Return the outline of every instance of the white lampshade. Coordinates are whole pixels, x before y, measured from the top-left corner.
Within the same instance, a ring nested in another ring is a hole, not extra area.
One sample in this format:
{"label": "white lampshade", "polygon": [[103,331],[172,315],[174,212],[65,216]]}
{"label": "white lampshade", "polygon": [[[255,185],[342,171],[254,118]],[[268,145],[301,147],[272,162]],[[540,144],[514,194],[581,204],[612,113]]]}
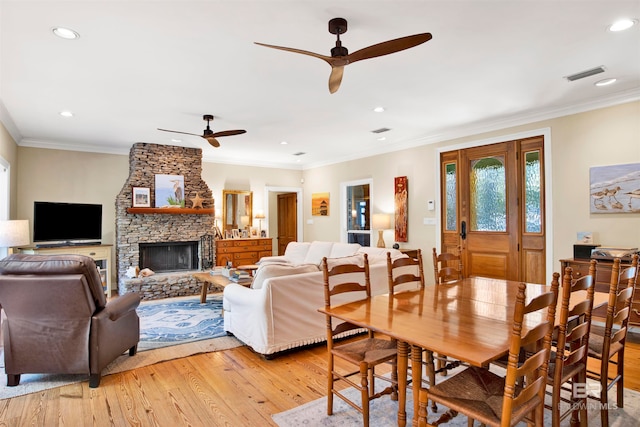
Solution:
{"label": "white lampshade", "polygon": [[249,222],[249,216],[247,215],[243,215],[240,217],[240,221],[243,228],[247,226],[248,226]]}
{"label": "white lampshade", "polygon": [[391,218],[389,214],[379,213],[381,214],[372,214],[372,228],[380,230],[386,230],[391,228]]}
{"label": "white lampshade", "polygon": [[260,210],[257,210],[256,213],[255,218],[260,220],[265,219],[265,216],[264,211]]}
{"label": "white lampshade", "polygon": [[8,248],[28,245],[30,244],[29,221],[27,220],[7,220],[3,221],[0,221],[0,247]]}

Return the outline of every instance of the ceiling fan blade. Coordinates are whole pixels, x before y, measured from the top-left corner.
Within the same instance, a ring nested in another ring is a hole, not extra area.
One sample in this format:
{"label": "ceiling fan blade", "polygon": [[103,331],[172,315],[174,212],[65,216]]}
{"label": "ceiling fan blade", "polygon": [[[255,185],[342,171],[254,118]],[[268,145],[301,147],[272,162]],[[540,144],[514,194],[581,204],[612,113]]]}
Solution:
{"label": "ceiling fan blade", "polygon": [[339,89],[342,79],[344,70],[344,66],[336,66],[332,68],[331,74],[329,80],[329,88],[331,94],[335,93]]}
{"label": "ceiling fan blade", "polygon": [[302,54],[318,58],[323,60],[331,65],[332,61],[331,63],[332,57],[319,54],[312,52],[299,49],[271,45],[257,42],[253,42],[256,44],[262,46],[285,51]]}
{"label": "ceiling fan blade", "polygon": [[228,136],[238,135],[246,133],[246,130],[229,130],[225,131],[222,131],[213,133],[210,137],[215,138],[219,137]]}
{"label": "ceiling fan blade", "polygon": [[158,130],[163,131],[174,133],[184,134],[189,135],[201,137],[203,135],[198,134],[183,132],[171,130],[163,129],[158,128]]}
{"label": "ceiling fan blade", "polygon": [[431,40],[432,36],[430,33],[421,33],[387,41],[364,48],[347,55],[348,62],[351,63],[361,60],[382,56],[404,50],[421,44]]}
{"label": "ceiling fan blade", "polygon": [[203,137],[205,136],[202,137],[208,141],[213,147],[220,147],[220,143],[212,136]]}

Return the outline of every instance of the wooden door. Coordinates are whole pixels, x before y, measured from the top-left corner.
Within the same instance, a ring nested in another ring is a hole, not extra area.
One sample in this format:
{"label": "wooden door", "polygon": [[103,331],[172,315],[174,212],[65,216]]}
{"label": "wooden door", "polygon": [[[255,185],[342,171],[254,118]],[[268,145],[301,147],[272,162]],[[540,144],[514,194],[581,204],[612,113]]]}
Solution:
{"label": "wooden door", "polygon": [[277,237],[278,255],[283,255],[289,242],[297,241],[297,193],[284,193],[277,195],[277,208],[278,212],[277,219],[278,224],[277,231]]}
{"label": "wooden door", "polygon": [[545,281],[544,189],[543,148],[543,137],[536,137],[525,140],[518,140],[444,153],[441,156],[442,251],[454,251],[461,246],[465,276],[481,276],[541,283]]}

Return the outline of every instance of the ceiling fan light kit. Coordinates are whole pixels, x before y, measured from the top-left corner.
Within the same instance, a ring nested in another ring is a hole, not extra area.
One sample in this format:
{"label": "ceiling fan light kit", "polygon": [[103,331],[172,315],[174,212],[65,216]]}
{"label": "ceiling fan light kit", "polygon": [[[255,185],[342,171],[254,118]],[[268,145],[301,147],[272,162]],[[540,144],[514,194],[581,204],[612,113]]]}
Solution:
{"label": "ceiling fan light kit", "polygon": [[430,33],[422,33],[391,40],[373,45],[359,50],[353,53],[349,54],[347,48],[343,46],[339,35],[346,33],[348,27],[346,19],[342,18],[332,18],[328,24],[328,29],[331,34],[335,34],[337,39],[335,45],[331,50],[331,56],[327,56],[299,49],[285,47],[272,45],[256,42],[255,43],[262,46],[306,55],[321,59],[329,64],[332,68],[329,80],[329,89],[330,93],[334,93],[339,89],[342,79],[345,66],[363,59],[368,59],[401,51],[421,44],[431,40],[432,36]]}

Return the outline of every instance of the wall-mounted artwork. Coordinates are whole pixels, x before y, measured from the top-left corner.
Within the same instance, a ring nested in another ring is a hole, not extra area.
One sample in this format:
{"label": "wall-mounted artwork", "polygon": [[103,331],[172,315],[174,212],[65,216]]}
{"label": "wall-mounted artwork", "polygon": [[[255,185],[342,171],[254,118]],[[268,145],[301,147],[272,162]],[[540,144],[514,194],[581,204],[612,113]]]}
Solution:
{"label": "wall-mounted artwork", "polygon": [[155,174],[155,207],[185,207],[184,192],[184,176],[180,175],[173,175]]}
{"label": "wall-mounted artwork", "polygon": [[594,167],[590,168],[590,213],[640,213],[640,163],[626,164]]}
{"label": "wall-mounted artwork", "polygon": [[394,222],[395,226],[395,242],[408,242],[408,185],[407,176],[403,177],[398,177],[394,178],[394,188],[395,218]]}
{"label": "wall-mounted artwork", "polygon": [[330,203],[329,192],[323,193],[312,193],[312,216],[329,216],[330,208]]}

